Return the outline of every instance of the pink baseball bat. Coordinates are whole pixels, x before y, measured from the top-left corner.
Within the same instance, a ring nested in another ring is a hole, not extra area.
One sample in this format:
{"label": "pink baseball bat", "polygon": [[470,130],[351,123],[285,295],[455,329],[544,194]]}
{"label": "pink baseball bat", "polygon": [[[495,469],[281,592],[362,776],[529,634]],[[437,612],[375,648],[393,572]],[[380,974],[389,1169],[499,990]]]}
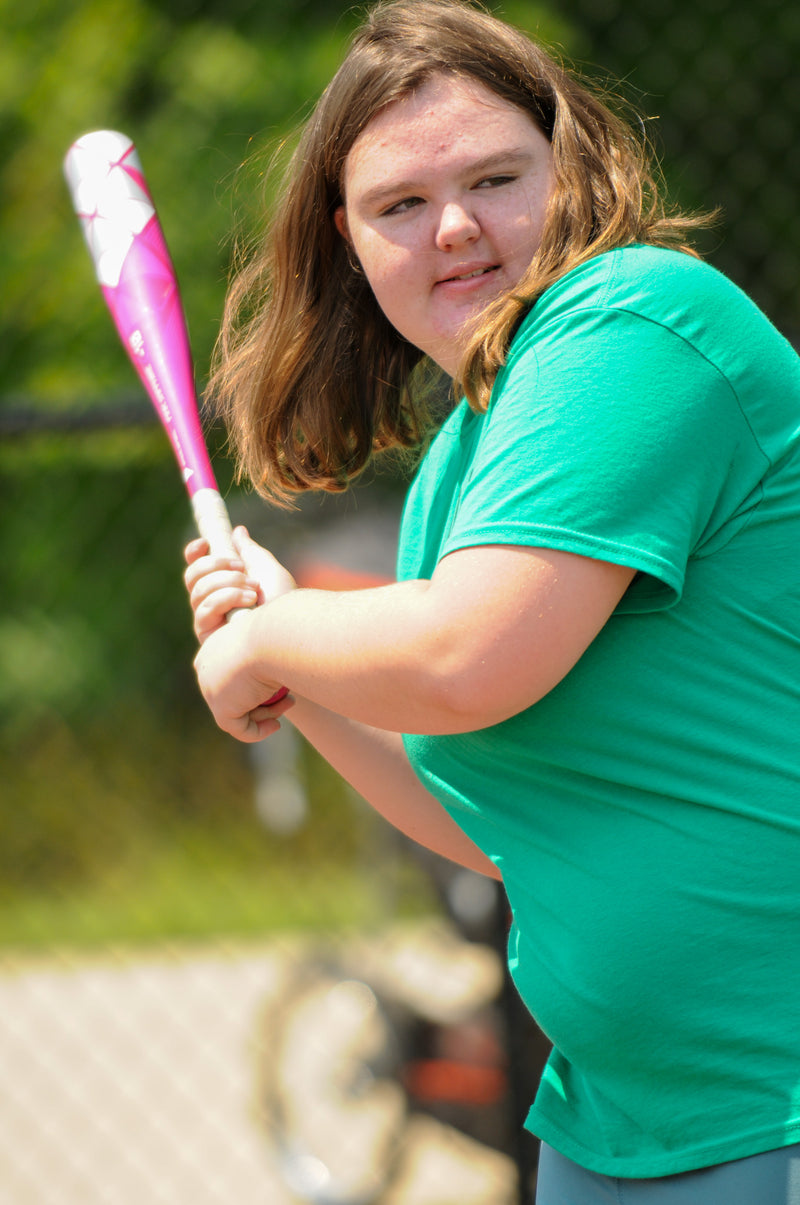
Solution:
{"label": "pink baseball bat", "polygon": [[[64,172],[106,303],[127,353],[169,437],[189,495],[196,525],[214,555],[237,556],[229,516],[215,479],[201,428],[190,345],[176,275],[136,148],[130,138],[118,132],[101,130],[80,137],[65,156]],[[276,703],[288,693],[283,687],[267,703]]]}

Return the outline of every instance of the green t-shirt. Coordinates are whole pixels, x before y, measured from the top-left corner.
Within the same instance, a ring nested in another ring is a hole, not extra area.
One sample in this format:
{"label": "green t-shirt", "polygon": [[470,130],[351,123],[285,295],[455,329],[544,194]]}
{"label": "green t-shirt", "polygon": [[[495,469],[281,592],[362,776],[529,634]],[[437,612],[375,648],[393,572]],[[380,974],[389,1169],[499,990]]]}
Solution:
{"label": "green t-shirt", "polygon": [[662,1176],[800,1142],[800,359],[746,296],[714,269],[682,253],[632,247],[597,257],[545,291],[519,328],[485,416],[459,405],[434,439],[409,494],[401,531],[400,578],[430,578],[439,558],[456,549],[485,544],[544,546],[625,564],[639,571],[616,612],[573,670],[541,702],[503,723],[466,735],[405,737],[407,752],[420,778],[501,870],[513,912],[509,962],[520,993],[554,1047],[527,1124],[540,1137],[589,1169],[622,1177]]}

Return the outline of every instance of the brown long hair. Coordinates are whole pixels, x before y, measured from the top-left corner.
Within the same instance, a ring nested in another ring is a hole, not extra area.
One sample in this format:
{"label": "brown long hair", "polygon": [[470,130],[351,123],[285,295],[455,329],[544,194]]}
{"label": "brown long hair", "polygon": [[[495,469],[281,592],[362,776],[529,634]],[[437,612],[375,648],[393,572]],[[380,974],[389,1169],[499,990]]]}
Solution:
{"label": "brown long hair", "polygon": [[413,386],[424,356],[390,326],[334,223],[334,212],[342,204],[345,161],[357,137],[379,110],[419,89],[434,73],[448,72],[476,80],[506,101],[528,112],[552,144],[555,185],[540,247],[516,290],[489,305],[472,337],[457,381],[475,408],[484,408],[514,329],[526,308],[550,283],[584,260],[612,248],[638,241],[690,250],[689,234],[700,220],[667,213],[656,188],[644,137],[538,44],[469,0],[381,0],[353,37],[349,52],[307,121],[259,252],[241,267],[229,291],[209,394],[226,423],[242,476],[247,475],[261,494],[281,504],[306,489],[342,490],[380,449],[415,446],[424,438],[429,421],[423,392]]}

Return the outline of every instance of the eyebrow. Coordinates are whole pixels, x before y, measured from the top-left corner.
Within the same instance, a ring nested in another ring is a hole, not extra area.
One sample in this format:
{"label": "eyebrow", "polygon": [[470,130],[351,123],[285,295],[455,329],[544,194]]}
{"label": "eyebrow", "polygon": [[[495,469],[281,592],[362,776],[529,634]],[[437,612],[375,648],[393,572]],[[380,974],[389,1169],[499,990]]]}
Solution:
{"label": "eyebrow", "polygon": [[[529,149],[513,147],[499,152],[494,152],[479,159],[471,161],[465,165],[465,171],[478,176],[488,174],[501,167],[510,168],[520,167],[530,162],[534,155]],[[414,195],[421,190],[420,184],[412,179],[402,179],[377,185],[363,193],[359,199],[362,205],[379,205],[397,195]]]}

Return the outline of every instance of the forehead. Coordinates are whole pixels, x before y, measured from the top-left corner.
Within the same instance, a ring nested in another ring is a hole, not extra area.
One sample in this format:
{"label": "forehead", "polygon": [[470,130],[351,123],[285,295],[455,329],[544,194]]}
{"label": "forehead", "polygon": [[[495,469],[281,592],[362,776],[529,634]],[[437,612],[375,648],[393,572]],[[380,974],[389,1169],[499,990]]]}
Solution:
{"label": "forehead", "polygon": [[356,139],[347,157],[344,180],[346,188],[369,177],[376,183],[375,176],[413,165],[463,157],[498,149],[505,142],[516,145],[522,140],[544,138],[530,114],[499,96],[476,79],[440,74],[432,77],[420,88],[408,96],[389,104],[375,115]]}

